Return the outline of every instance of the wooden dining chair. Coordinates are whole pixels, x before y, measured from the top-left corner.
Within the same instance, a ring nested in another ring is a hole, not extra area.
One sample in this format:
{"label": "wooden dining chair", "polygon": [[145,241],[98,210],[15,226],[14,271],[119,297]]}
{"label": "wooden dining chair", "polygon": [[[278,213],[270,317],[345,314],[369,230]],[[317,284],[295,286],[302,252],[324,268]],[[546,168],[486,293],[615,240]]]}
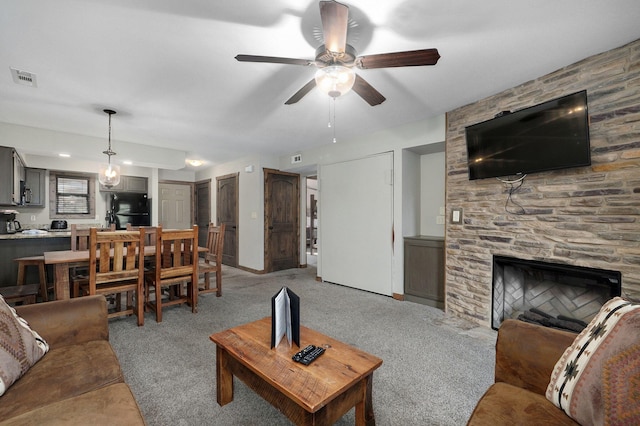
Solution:
{"label": "wooden dining chair", "polygon": [[[88,250],[89,248],[90,227],[80,227],[76,224],[71,224],[71,250],[74,251]],[[79,286],[88,284],[88,271],[87,266],[82,265],[70,267],[70,281],[72,289],[71,297],[75,297],[79,296]],[[95,228],[98,232],[111,231],[115,231],[115,224],[111,224],[109,227],[103,228]]]}
{"label": "wooden dining chair", "polygon": [[[144,229],[145,233],[145,246],[155,246],[156,240],[157,227],[153,226],[134,226],[127,222],[126,227],[126,231],[134,231]],[[145,272],[152,270],[154,266],[155,259],[145,258],[144,268],[145,266]],[[132,294],[128,292],[127,297],[127,302],[131,303]]]}
{"label": "wooden dining chair", "polygon": [[154,246],[156,242],[157,227],[151,226],[134,226],[127,222],[126,229],[128,231],[133,231],[143,229],[145,230],[145,246]]}
{"label": "wooden dining chair", "polygon": [[[193,313],[197,313],[198,251],[198,226],[194,225],[192,229],[169,229],[163,230],[161,226],[157,226],[156,240],[155,265],[153,269],[145,274],[145,306],[155,312],[157,322],[162,322],[162,309],[168,306],[186,303],[190,305]],[[166,289],[166,300],[163,296],[163,289]],[[183,287],[186,283],[186,292],[183,292]],[[154,300],[149,296],[154,292]]]}
{"label": "wooden dining chair", "polygon": [[[71,224],[70,228],[71,232],[71,251],[88,250],[89,246],[89,239],[90,231],[91,227],[80,227],[76,224]],[[97,228],[98,232],[107,231],[116,231],[116,225],[111,223],[109,227]]]}
{"label": "wooden dining chair", "polygon": [[109,313],[109,318],[119,316],[136,314],[138,326],[142,326],[144,322],[144,298],[143,294],[144,286],[144,247],[145,235],[144,230],[134,231],[118,231],[100,232],[95,228],[91,228],[89,244],[89,277],[88,284],[81,287],[82,295],[115,295],[119,300],[123,293],[133,292],[135,296],[135,303],[129,304],[123,309],[117,309]]}
{"label": "wooden dining chair", "polygon": [[[199,289],[199,293],[207,293],[216,292],[216,296],[220,297],[222,293],[222,258],[224,241],[225,225],[224,223],[219,226],[210,223],[208,227],[207,241],[206,245],[207,251],[200,260],[198,267],[198,274],[204,274],[204,280],[203,287]],[[216,286],[211,289],[210,275],[215,272],[216,282]]]}

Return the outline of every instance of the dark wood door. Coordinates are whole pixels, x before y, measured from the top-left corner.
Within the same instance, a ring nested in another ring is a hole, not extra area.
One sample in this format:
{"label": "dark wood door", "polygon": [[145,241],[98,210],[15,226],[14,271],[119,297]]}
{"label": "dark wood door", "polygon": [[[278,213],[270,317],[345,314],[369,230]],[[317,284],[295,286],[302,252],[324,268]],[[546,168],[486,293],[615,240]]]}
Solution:
{"label": "dark wood door", "polygon": [[265,271],[268,272],[299,267],[300,234],[299,225],[299,183],[300,179],[298,174],[286,173],[271,169],[264,169],[265,190]]}
{"label": "dark wood door", "polygon": [[238,263],[238,182],[239,177],[237,173],[235,174],[227,175],[216,178],[217,182],[217,218],[216,225],[225,224],[225,231],[222,263],[230,266],[237,267]]}
{"label": "dark wood door", "polygon": [[196,216],[195,221],[199,228],[198,236],[199,246],[205,246],[207,235],[208,226],[211,221],[211,180],[203,181],[197,182],[195,188],[195,196],[196,198],[195,203],[196,207],[195,212]]}

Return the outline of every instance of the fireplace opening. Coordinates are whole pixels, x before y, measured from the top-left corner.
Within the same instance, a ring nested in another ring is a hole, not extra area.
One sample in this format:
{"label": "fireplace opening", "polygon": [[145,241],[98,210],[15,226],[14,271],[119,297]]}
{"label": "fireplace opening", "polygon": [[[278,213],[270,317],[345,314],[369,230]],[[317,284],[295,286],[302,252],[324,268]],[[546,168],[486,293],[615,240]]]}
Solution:
{"label": "fireplace opening", "polygon": [[525,321],[538,323],[546,326],[574,331],[581,331],[598,312],[604,303],[613,297],[621,295],[621,273],[616,271],[520,259],[501,256],[493,256],[492,328],[497,330],[504,319],[517,318]]}

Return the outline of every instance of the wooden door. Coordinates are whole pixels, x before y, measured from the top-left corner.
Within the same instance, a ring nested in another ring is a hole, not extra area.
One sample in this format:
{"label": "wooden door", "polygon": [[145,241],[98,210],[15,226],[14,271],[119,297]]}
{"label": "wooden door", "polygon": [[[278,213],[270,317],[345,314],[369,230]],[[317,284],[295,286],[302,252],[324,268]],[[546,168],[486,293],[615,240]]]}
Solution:
{"label": "wooden door", "polygon": [[198,241],[200,246],[204,246],[207,240],[208,226],[211,221],[211,197],[210,193],[211,189],[211,180],[208,180],[197,182],[195,188],[195,223],[198,225],[199,229]]}
{"label": "wooden door", "polygon": [[217,200],[217,215],[216,225],[225,224],[225,231],[222,263],[234,267],[238,265],[238,200],[238,184],[239,174],[235,174],[227,175],[216,178],[217,184],[217,190],[216,194]]}
{"label": "wooden door", "polygon": [[319,196],[320,240],[319,256],[320,272],[323,280],[386,295],[392,295],[393,225],[393,153],[385,153],[369,157],[320,166]]}
{"label": "wooden door", "polygon": [[286,173],[271,169],[264,169],[265,189],[265,271],[269,272],[286,269],[295,268],[299,266],[300,235],[299,230],[299,217],[300,213],[299,204],[299,184],[300,178],[298,174]]}
{"label": "wooden door", "polygon": [[190,228],[192,223],[191,206],[192,199],[191,195],[193,190],[192,184],[188,183],[159,183],[159,195],[160,199],[159,206],[159,222],[164,229],[183,229]]}

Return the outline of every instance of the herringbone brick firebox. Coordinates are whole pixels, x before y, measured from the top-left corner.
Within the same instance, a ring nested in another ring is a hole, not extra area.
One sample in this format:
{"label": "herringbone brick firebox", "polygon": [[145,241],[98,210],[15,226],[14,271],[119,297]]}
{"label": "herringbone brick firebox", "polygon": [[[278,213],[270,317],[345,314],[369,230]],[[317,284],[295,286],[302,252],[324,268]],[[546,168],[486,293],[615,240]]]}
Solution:
{"label": "herringbone brick firebox", "polygon": [[[504,319],[527,317],[526,312],[533,310],[535,315],[543,315],[562,320],[578,320],[584,324],[589,323],[608,299],[621,295],[621,274],[617,271],[533,261],[495,255],[493,259],[492,310],[492,328],[497,330]],[[534,322],[535,316],[527,318]]]}

